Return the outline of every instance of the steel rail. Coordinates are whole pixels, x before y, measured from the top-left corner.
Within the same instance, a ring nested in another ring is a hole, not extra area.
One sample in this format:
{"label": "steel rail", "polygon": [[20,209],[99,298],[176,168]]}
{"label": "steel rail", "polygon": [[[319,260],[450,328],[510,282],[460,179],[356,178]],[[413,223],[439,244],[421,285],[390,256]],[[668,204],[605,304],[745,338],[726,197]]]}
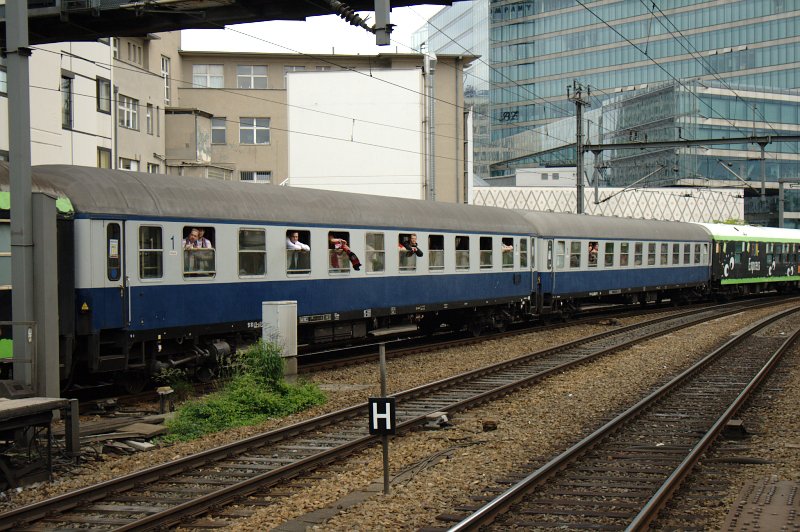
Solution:
{"label": "steel rail", "polygon": [[[734,347],[745,341],[752,334],[772,323],[800,310],[795,308],[780,312],[761,320],[724,344],[679,374],[668,383],[653,392],[524,478],[497,497],[450,528],[449,532],[473,531],[491,523],[514,504],[519,502],[534,488],[555,475],[588,451],[600,441],[619,430],[621,426],[640,414],[658,400],[669,394],[693,375]],[[636,518],[638,522],[635,527],[632,523],[627,530],[643,530],[668,500],[676,488],[686,476],[699,457],[701,453],[688,457],[667,481],[672,485],[662,487],[648,502]],[[746,389],[750,393],[761,383],[783,353],[800,335],[799,329],[776,352],[748,385]],[[726,425],[721,417],[713,426],[714,434],[703,436],[702,443],[707,447]],[[747,398],[744,390],[725,412],[726,422]]]}
{"label": "steel rail", "polygon": [[[350,407],[287,427],[275,430],[174,461],[88,487],[0,515],[0,529],[13,528],[16,524],[34,521],[102,499],[110,493],[118,493],[175,475],[252,450],[327,426],[362,416],[366,419],[367,409],[366,403]],[[289,476],[295,476],[305,469],[332,461],[343,453],[349,454],[374,442],[377,437],[362,437],[289,465],[280,467],[237,484],[147,517],[121,529],[132,530],[164,526],[203,512],[208,506],[221,504]],[[709,309],[695,310],[658,318],[630,326],[617,328],[592,337],[522,356],[518,358],[414,388],[394,395],[401,406],[419,397],[488,375],[492,375],[509,368],[578,346],[585,345],[613,335],[619,335],[669,320],[679,320],[694,314],[696,322],[707,320],[710,312],[717,317],[771,304],[761,302],[755,305],[751,302],[716,306]],[[506,394],[554,372],[563,371],[567,366],[585,362],[588,358],[581,358],[572,363],[558,365],[547,370],[473,396],[450,405],[447,409],[456,410]],[[405,432],[426,421],[426,415],[420,415],[398,424],[398,431]],[[634,340],[616,344],[595,353],[612,351],[642,340],[641,336]],[[691,323],[683,322],[646,336],[650,337],[687,326]]]}

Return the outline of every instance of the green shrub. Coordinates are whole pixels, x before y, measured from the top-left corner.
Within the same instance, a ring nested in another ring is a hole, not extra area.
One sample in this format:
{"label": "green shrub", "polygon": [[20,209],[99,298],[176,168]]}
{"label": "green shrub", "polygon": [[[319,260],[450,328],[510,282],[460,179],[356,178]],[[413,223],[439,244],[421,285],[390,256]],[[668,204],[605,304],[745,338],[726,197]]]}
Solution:
{"label": "green shrub", "polygon": [[278,347],[270,343],[260,342],[234,358],[231,368],[231,378],[220,391],[197,400],[186,403],[177,410],[174,418],[167,423],[170,432],[162,441],[190,440],[203,435],[227,429],[260,423],[270,418],[285,416],[325,402],[326,398],[316,385],[309,383],[288,384],[283,379],[283,361]]}

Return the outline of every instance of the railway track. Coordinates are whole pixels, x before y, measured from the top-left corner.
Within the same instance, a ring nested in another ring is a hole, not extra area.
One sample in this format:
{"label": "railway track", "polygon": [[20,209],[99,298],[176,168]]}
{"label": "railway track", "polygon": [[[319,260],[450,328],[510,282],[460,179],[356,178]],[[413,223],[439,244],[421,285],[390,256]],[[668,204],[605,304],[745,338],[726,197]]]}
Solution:
{"label": "railway track", "polygon": [[[645,530],[654,522],[706,451],[749,397],[766,378],[784,353],[800,338],[800,326],[792,322],[800,310],[794,309],[775,314],[750,327],[557,457],[545,463],[504,492],[451,527],[450,531],[526,528],[556,528],[560,530]],[[791,333],[785,336],[759,334],[778,321]],[[442,520],[455,520],[455,515],[441,516]]]}
{"label": "railway track", "polygon": [[[143,530],[183,523],[190,527],[192,520],[208,511],[307,472],[322,465],[334,462],[375,442],[367,431],[367,408],[364,404],[135,473],[0,515],[0,529],[31,530],[51,530],[80,526],[109,530]],[[743,302],[687,312],[605,332],[578,342],[573,342],[396,394],[398,431],[402,433],[426,422],[430,412],[462,410],[507,394],[515,389],[526,386],[546,376],[647,339],[698,323],[769,304],[762,302]]]}

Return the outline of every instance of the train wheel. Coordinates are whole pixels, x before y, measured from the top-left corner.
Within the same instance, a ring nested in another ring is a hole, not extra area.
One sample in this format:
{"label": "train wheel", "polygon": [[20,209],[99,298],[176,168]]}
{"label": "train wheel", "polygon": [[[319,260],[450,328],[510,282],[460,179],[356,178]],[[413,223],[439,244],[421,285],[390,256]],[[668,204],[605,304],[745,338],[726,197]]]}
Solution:
{"label": "train wheel", "polygon": [[143,391],[149,379],[145,373],[136,371],[136,372],[125,373],[124,377],[117,382],[127,394],[137,394]]}
{"label": "train wheel", "polygon": [[481,319],[476,319],[471,321],[468,327],[469,332],[471,333],[473,337],[480,337],[483,331],[483,323]]}

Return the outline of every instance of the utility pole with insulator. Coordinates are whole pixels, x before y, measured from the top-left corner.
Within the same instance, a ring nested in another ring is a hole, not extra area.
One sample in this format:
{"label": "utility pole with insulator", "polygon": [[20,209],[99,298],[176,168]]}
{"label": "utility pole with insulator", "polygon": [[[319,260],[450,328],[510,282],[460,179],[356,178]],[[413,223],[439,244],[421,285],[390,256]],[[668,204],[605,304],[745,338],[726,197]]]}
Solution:
{"label": "utility pole with insulator", "polygon": [[583,165],[583,148],[582,113],[583,107],[590,105],[589,99],[590,95],[588,87],[585,92],[585,97],[583,85],[574,79],[572,87],[567,86],[567,93],[568,99],[574,102],[576,106],[576,161],[577,205],[577,214],[584,214],[584,188]]}

